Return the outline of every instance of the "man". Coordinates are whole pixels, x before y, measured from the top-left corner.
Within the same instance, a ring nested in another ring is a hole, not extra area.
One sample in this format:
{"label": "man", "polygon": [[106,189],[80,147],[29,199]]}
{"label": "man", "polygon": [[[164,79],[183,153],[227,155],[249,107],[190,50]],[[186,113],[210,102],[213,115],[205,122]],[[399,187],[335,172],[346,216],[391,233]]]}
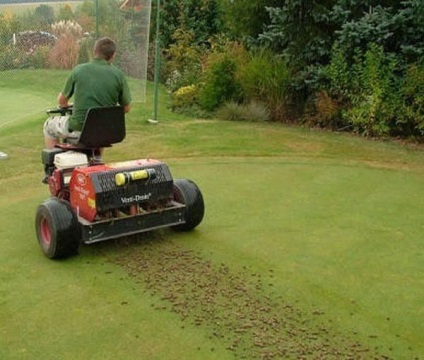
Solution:
{"label": "man", "polygon": [[70,98],[74,96],[72,116],[54,116],[47,119],[44,125],[44,132],[45,146],[52,149],[61,139],[68,138],[78,138],[88,109],[94,107],[102,107],[119,105],[123,107],[125,112],[129,112],[131,99],[129,88],[124,74],[112,64],[116,51],[116,45],[112,39],[105,37],[96,41],[93,52],[95,57],[91,62],[78,65],[73,69],[64,87],[63,91],[58,94],[58,103],[61,108],[68,108]]}

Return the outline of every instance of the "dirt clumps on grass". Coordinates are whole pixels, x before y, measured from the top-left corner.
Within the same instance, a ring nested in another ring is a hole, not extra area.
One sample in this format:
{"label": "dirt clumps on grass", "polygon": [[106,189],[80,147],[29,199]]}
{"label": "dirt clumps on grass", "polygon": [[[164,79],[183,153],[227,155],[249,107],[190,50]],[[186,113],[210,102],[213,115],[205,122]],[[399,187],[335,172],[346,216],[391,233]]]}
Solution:
{"label": "dirt clumps on grass", "polygon": [[147,242],[139,242],[128,251],[121,253],[110,260],[126,269],[127,273],[145,288],[147,292],[158,298],[158,304],[152,304],[152,309],[175,312],[181,318],[183,330],[186,323],[207,328],[211,337],[221,342],[237,359],[391,359],[387,356],[379,354],[351,338],[332,333],[330,326],[318,325],[319,321],[312,322],[311,318],[322,315],[318,310],[306,315],[295,307],[271,295],[268,289],[271,285],[268,276],[265,282],[260,274],[251,273],[247,268],[239,272],[232,271],[225,263],[215,264],[204,257],[171,241],[154,239]]}

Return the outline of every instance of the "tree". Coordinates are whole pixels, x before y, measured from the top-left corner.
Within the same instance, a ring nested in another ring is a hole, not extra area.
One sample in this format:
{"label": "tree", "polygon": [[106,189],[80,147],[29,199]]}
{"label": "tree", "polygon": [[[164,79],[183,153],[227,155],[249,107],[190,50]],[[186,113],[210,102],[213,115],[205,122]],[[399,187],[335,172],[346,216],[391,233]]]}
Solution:
{"label": "tree", "polygon": [[48,5],[43,4],[38,6],[35,9],[35,15],[39,20],[40,24],[42,27],[46,27],[50,25],[54,22],[54,11],[53,7]]}
{"label": "tree", "polygon": [[200,45],[208,42],[210,37],[214,36],[220,32],[220,24],[218,8],[216,0],[170,0],[163,3],[161,10],[161,22],[160,26],[161,32],[161,43],[163,48],[168,48],[173,42],[174,33],[179,29],[186,31],[192,31],[194,35],[193,41],[193,45]]}
{"label": "tree", "polygon": [[328,62],[334,37],[334,32],[337,28],[337,19],[332,17],[332,9],[336,4],[336,0],[329,0],[321,1],[315,0],[311,1],[299,0],[286,0],[283,6],[279,7],[267,7],[271,22],[266,29],[259,37],[262,45],[269,47],[277,53],[285,55],[289,60],[294,62],[298,68],[317,63],[324,63]]}
{"label": "tree", "polygon": [[71,20],[75,19],[75,16],[71,6],[68,4],[64,4],[66,5],[61,6],[58,13],[57,20]]}
{"label": "tree", "polygon": [[116,0],[102,0],[97,2],[98,7],[95,6],[95,1],[91,0],[84,0],[76,12],[76,16],[78,21],[83,27],[85,31],[89,30],[93,32],[97,21],[100,35],[105,36],[110,36],[117,40],[119,40],[124,35],[125,27],[125,23],[124,18],[119,10],[119,2]]}
{"label": "tree", "polygon": [[3,13],[0,13],[0,45],[7,45],[11,42],[14,31],[15,33],[19,31],[19,25],[17,21],[15,16],[11,13],[7,12]]}
{"label": "tree", "polygon": [[281,6],[281,3],[286,1],[276,0],[239,0],[235,1],[231,0],[219,0],[219,6],[224,28],[224,32],[231,38],[238,40],[251,41],[256,39],[260,33],[264,31],[266,26],[270,24],[270,18],[266,7],[274,7]]}
{"label": "tree", "polygon": [[396,38],[396,46],[403,52],[404,60],[408,63],[423,62],[424,52],[424,2],[420,0],[401,1],[401,7],[393,22],[393,30],[395,34],[399,34]]}

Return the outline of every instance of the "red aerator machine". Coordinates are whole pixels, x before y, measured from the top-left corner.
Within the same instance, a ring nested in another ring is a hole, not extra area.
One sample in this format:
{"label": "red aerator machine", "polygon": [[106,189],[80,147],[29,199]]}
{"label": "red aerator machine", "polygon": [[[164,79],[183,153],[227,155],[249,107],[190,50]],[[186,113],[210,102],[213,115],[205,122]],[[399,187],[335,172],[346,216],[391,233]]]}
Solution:
{"label": "red aerator machine", "polygon": [[[108,164],[103,163],[101,156],[102,149],[125,139],[125,115],[122,107],[91,108],[88,112],[79,138],[59,145],[53,149],[43,149],[42,159],[51,196],[37,207],[35,224],[38,241],[43,253],[49,258],[55,259],[68,257],[75,254],[82,243],[88,244],[152,230],[167,227],[180,231],[189,231],[199,225],[204,217],[205,207],[201,191],[193,181],[186,179],[173,179],[168,166],[162,161],[151,159],[141,159]],[[47,112],[65,114],[72,109],[55,109]]]}

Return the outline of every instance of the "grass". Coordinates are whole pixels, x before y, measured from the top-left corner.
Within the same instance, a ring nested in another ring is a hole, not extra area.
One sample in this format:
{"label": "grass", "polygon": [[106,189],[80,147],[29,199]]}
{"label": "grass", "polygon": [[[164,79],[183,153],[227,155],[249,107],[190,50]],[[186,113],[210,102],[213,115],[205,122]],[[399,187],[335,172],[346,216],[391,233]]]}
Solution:
{"label": "grass", "polygon": [[127,139],[105,152],[107,162],[151,156],[169,163],[173,176],[191,178],[201,187],[206,203],[206,218],[193,233],[180,234],[165,230],[133,238],[82,247],[80,256],[56,263],[43,257],[36,242],[34,228],[35,209],[49,194],[41,182],[40,151],[42,147],[41,129],[44,118],[43,106],[53,104],[66,72],[19,72],[10,77],[0,73],[0,96],[9,96],[8,109],[0,118],[0,150],[8,153],[9,159],[0,161],[0,236],[2,243],[0,258],[0,355],[1,359],[33,359],[37,358],[86,359],[195,359],[270,358],[284,350],[287,358],[370,358],[415,359],[424,355],[423,336],[424,296],[422,235],[424,226],[422,182],[424,171],[424,157],[421,149],[392,142],[370,141],[344,134],[327,133],[273,124],[197,120],[171,114],[166,107],[166,95],[160,92],[159,124],[148,124],[152,106],[152,89],[148,89],[147,104],[135,103],[127,121]]}

